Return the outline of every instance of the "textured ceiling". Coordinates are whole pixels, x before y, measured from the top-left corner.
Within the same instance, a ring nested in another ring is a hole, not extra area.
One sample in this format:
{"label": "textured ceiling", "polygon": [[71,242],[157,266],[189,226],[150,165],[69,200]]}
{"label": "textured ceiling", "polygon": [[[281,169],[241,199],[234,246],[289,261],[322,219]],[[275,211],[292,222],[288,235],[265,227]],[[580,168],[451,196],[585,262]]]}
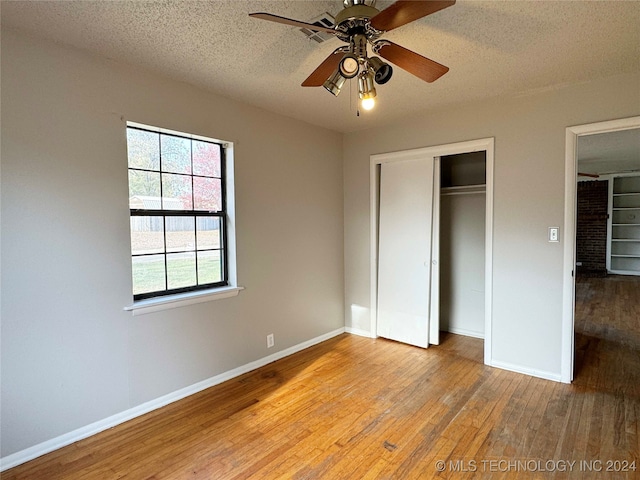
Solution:
{"label": "textured ceiling", "polygon": [[[334,38],[320,45],[309,40],[296,28],[250,18],[247,13],[264,11],[308,22],[325,11],[335,15],[342,7],[342,1],[293,1],[223,0],[201,1],[1,1],[1,5],[2,28],[13,28],[138,66],[271,111],[339,131],[351,131],[384,124],[402,116],[471,100],[499,96],[518,96],[571,83],[640,70],[640,1],[459,1],[456,5],[390,32],[382,36],[450,67],[450,71],[434,83],[426,83],[397,68],[390,82],[378,88],[378,101],[374,110],[356,116],[356,88],[345,87],[340,97],[334,97],[322,88],[304,88],[299,85],[331,51],[343,43]],[[392,2],[379,0],[377,7],[382,9]]]}
{"label": "textured ceiling", "polygon": [[640,172],[640,128],[578,137],[578,147],[577,151],[578,167],[580,172],[596,174],[603,174],[619,172],[628,172],[635,171]]}

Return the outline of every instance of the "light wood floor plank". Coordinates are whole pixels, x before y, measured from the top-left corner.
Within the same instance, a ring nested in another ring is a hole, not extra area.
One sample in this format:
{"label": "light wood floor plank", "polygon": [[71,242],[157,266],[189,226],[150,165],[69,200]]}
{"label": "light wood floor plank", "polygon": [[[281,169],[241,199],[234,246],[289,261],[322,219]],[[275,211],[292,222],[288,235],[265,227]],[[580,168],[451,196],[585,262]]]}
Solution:
{"label": "light wood floor plank", "polygon": [[[2,473],[2,480],[33,479],[131,479],[205,479],[209,480],[270,479],[473,479],[549,478],[564,479],[640,478],[639,420],[640,414],[640,279],[623,277],[578,279],[576,291],[576,377],[570,386],[483,366],[483,340],[444,333],[442,345],[424,350],[386,340],[343,335]],[[482,461],[512,460],[636,461],[636,473],[499,471],[489,469]],[[477,471],[459,472],[451,469],[467,466],[473,459]],[[441,459],[447,468],[440,473],[436,467]]]}

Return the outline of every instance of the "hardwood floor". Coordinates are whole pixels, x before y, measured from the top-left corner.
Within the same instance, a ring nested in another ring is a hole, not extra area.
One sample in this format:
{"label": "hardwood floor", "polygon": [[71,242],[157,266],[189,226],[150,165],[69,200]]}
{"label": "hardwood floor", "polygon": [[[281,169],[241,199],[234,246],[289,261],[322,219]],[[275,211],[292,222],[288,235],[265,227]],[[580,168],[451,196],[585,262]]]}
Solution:
{"label": "hardwood floor", "polygon": [[[424,350],[385,340],[343,335],[3,473],[2,479],[302,479],[550,478],[640,478],[639,420],[640,414],[640,281],[614,277],[606,279],[591,278],[578,281],[576,329],[578,353],[576,379],[570,386],[483,366],[481,340],[446,334],[441,346]],[[616,471],[626,464],[607,461],[636,461],[636,472],[606,472],[608,465]],[[439,461],[444,461],[444,471],[438,472]]]}

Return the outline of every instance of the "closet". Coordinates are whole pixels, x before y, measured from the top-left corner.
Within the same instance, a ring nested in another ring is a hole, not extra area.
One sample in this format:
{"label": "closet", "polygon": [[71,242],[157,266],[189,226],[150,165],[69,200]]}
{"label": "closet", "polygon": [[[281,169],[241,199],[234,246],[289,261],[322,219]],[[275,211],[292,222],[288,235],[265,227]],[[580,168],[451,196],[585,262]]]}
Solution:
{"label": "closet", "polygon": [[[432,344],[438,344],[440,330],[482,338],[485,334],[485,270],[489,257],[485,246],[490,230],[486,225],[489,215],[486,194],[487,151],[476,149],[470,153],[443,155],[426,149],[374,156],[372,184],[376,199],[373,203],[374,247],[376,274],[372,279],[373,296],[376,300],[376,335],[425,348]],[[493,147],[492,138],[486,144]]]}
{"label": "closet", "polygon": [[441,157],[440,222],[439,237],[440,255],[440,330],[457,334],[484,338],[485,265],[486,173],[486,152],[482,151]]}

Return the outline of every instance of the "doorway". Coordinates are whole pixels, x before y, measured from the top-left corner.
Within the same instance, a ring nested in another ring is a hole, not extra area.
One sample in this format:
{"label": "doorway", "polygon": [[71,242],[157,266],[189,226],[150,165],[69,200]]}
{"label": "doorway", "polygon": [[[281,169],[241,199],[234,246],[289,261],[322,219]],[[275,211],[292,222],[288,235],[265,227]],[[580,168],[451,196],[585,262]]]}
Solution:
{"label": "doorway", "polygon": [[[388,188],[382,184],[383,172],[392,171],[388,165],[423,161],[435,173],[431,176],[433,183],[431,202],[433,220],[429,227],[432,243],[428,258],[417,259],[429,272],[422,272],[428,281],[422,292],[428,296],[427,308],[421,307],[425,313],[427,337],[424,347],[438,343],[437,335],[440,328],[439,299],[440,275],[438,231],[440,224],[440,164],[442,157],[480,152],[486,155],[486,183],[484,199],[484,290],[483,294],[484,324],[484,354],[485,364],[491,365],[492,284],[493,218],[493,154],[494,138],[484,139],[371,156],[370,171],[371,210],[370,214],[371,224],[370,286],[372,311],[371,320],[371,328],[372,336],[376,337],[384,333],[379,331],[379,319],[382,313],[379,302],[379,286],[387,281],[386,271],[380,271],[380,248],[386,248],[380,243],[381,228],[385,231],[386,227],[380,223],[380,212],[387,207],[381,205],[381,189]],[[403,275],[396,274],[395,278],[403,279]]]}
{"label": "doorway", "polygon": [[[576,273],[579,260],[576,255],[577,221],[577,184],[578,174],[582,173],[582,178],[589,176],[595,180],[606,177],[608,182],[609,197],[612,197],[615,178],[614,172],[605,166],[589,165],[583,161],[579,164],[579,149],[597,138],[596,136],[640,129],[640,116],[566,128],[565,187],[565,220],[563,300],[562,351],[561,382],[570,383],[574,377],[576,346],[575,340],[576,290]],[[612,230],[618,220],[613,219],[612,200],[609,205],[608,222],[607,266],[611,269],[611,248]],[[620,233],[620,248],[630,249],[628,240],[633,240],[625,233]],[[624,257],[627,253],[620,253],[619,256]],[[599,173],[595,170],[605,168]],[[616,227],[618,232],[621,227]]]}

